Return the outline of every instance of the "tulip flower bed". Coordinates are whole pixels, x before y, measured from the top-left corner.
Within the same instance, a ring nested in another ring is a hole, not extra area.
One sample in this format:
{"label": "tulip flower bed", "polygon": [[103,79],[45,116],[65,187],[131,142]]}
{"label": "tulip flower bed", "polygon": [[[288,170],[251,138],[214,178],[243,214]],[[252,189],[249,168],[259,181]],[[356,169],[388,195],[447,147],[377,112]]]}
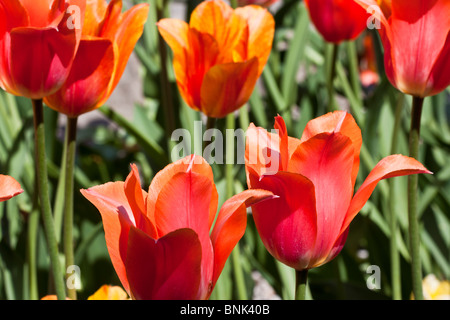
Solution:
{"label": "tulip flower bed", "polygon": [[[450,299],[450,41],[449,0],[380,1],[370,0],[279,1],[83,0],[0,0],[0,300],[74,299],[79,300],[227,300]],[[124,108],[110,97],[130,80],[141,85],[141,100],[123,94],[130,107]],[[134,58],[139,72],[124,77]],[[188,304],[183,313],[200,312]]]}

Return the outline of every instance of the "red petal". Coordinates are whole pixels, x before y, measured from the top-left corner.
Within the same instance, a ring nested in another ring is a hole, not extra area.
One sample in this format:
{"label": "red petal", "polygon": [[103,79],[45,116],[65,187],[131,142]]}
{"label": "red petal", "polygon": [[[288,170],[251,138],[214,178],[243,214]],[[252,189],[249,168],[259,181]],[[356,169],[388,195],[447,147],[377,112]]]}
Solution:
{"label": "red petal", "polygon": [[187,229],[180,229],[172,232],[157,240],[153,239],[139,229],[132,227],[129,234],[126,266],[126,270],[132,297],[139,300],[190,300],[197,299],[197,294],[201,273],[201,263],[202,249],[197,235],[193,230]]}
{"label": "red petal", "polygon": [[280,153],[280,166],[279,170],[284,171],[286,171],[288,166],[289,157],[288,134],[285,122],[281,116],[277,116],[276,118],[275,116],[275,124],[274,126],[275,130],[278,130],[278,134],[280,139],[280,147],[279,145]]}
{"label": "red petal", "polygon": [[359,211],[361,210],[371,195],[377,184],[380,180],[392,177],[423,173],[431,173],[418,161],[412,158],[401,155],[392,155],[382,159],[373,169],[370,173],[353,198],[346,214],[345,220],[341,228],[341,233],[345,230]]}
{"label": "red petal", "polygon": [[0,202],[2,202],[11,198],[23,192],[23,191],[19,183],[13,178],[9,176],[5,175],[0,175]]}
{"label": "red petal", "polygon": [[218,216],[211,234],[211,239],[214,252],[214,270],[212,282],[213,288],[222,271],[227,259],[235,246],[245,233],[247,218],[247,213],[246,208],[263,200],[273,198],[272,192],[263,190],[247,190],[236,195],[226,201],[219,212]]}
{"label": "red petal", "polygon": [[40,99],[53,93],[60,88],[68,76],[77,45],[78,45],[75,32],[64,34],[55,28],[40,29],[25,27],[12,29],[11,33],[10,70],[16,92],[28,98]]}
{"label": "red petal", "polygon": [[291,158],[289,165],[288,172],[295,172],[305,176],[314,184],[315,190],[317,217],[317,240],[315,250],[315,260],[320,260],[328,255],[341,230],[342,223],[353,195],[353,190],[351,178],[354,159],[354,149],[351,140],[338,132],[336,133],[321,133],[307,140],[301,144]]}
{"label": "red petal", "polygon": [[267,190],[272,192],[277,198],[258,203],[252,206],[253,217],[259,234],[266,248],[275,258],[289,266],[298,270],[306,269],[310,265],[317,236],[316,213],[316,202],[314,192],[314,185],[308,179],[301,175],[288,172],[279,172],[274,175],[266,175],[260,180],[252,181],[252,185],[256,188]]}
{"label": "red petal", "polygon": [[126,274],[125,265],[129,228],[134,224],[134,217],[126,196],[124,190],[124,182],[112,182],[97,186],[84,190],[80,191],[99,211],[102,217],[106,243],[111,260],[117,274],[125,290],[130,293],[129,286]]}
{"label": "red petal", "polygon": [[45,102],[52,108],[69,116],[75,117],[92,110],[100,106],[101,102],[108,93],[112,75],[114,71],[115,59],[113,45],[110,40],[98,38],[92,38],[88,39],[82,39],[67,81],[64,84],[56,93],[45,98]]}

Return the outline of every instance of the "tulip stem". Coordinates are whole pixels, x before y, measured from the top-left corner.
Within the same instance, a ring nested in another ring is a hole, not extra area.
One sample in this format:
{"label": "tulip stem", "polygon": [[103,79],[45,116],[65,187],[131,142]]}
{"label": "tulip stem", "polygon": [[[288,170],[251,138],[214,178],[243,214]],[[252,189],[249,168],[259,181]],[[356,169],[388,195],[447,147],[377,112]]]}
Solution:
{"label": "tulip stem", "polygon": [[44,113],[42,99],[32,99],[34,118],[35,150],[36,172],[37,185],[43,222],[53,276],[56,294],[57,298],[61,300],[65,299],[65,291],[62,271],[59,259],[59,253],[51,207],[49,195],[48,176],[45,149],[45,136]]}
{"label": "tulip stem", "polygon": [[336,66],[338,54],[339,44],[326,44],[326,56],[328,63],[326,64],[327,72],[326,76],[327,84],[328,95],[329,99],[328,104],[329,109],[333,111],[338,109],[335,99],[334,82],[335,77],[336,73]]}
{"label": "tulip stem", "polygon": [[306,300],[306,291],[307,283],[308,269],[303,269],[305,270],[296,270],[295,273],[296,284],[295,289],[295,300]]}
{"label": "tulip stem", "polygon": [[[237,291],[238,299],[241,300],[247,300],[247,293],[244,274],[242,267],[240,254],[239,241],[233,250],[231,254],[232,263],[234,274]],[[234,143],[233,139],[226,138],[226,159],[225,168],[226,190],[226,199],[231,198],[234,194],[234,181],[233,177],[234,159]],[[234,130],[235,126],[235,122],[234,113],[231,113],[226,116],[226,128]]]}
{"label": "tulip stem", "polygon": [[[398,231],[396,210],[395,206],[397,199],[395,194],[395,181],[393,178],[390,182],[390,194],[389,198],[390,206],[390,230],[391,234],[390,241],[391,274],[392,294],[392,300],[401,300],[401,277],[400,258],[397,245],[397,235]],[[395,109],[395,119],[392,138],[391,150],[391,154],[396,154],[398,147],[398,133],[401,123],[401,116],[404,104],[404,94],[400,93]]]}
{"label": "tulip stem", "polygon": [[[64,221],[63,226],[64,234],[63,238],[65,261],[66,270],[69,266],[74,265],[73,229],[73,209],[74,169],[75,157],[76,143],[77,123],[78,117],[67,117],[67,124],[66,128],[67,132],[65,142],[66,157],[65,172],[64,212]],[[73,300],[77,299],[76,290],[73,285],[72,287],[68,288],[68,297]]]}
{"label": "tulip stem", "polygon": [[[410,175],[408,178],[408,215],[411,259],[412,281],[412,287],[414,296],[416,300],[423,300],[422,283],[422,275],[420,253],[420,240],[419,223],[417,213],[418,175]],[[419,152],[420,128],[421,117],[424,99],[419,97],[413,97],[412,106],[412,114],[409,141],[409,156],[418,160]]]}

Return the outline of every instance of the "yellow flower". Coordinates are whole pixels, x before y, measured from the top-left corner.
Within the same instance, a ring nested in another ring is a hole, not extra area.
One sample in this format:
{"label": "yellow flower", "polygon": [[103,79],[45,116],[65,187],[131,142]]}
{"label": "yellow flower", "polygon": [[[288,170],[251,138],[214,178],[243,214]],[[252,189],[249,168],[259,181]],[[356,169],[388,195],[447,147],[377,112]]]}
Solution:
{"label": "yellow flower", "polygon": [[435,275],[431,274],[424,278],[422,284],[423,288],[424,300],[450,300],[450,281],[446,280],[440,281]]}
{"label": "yellow flower", "polygon": [[129,298],[126,292],[120,287],[119,286],[103,285],[92,295],[88,297],[88,300],[128,300]]}

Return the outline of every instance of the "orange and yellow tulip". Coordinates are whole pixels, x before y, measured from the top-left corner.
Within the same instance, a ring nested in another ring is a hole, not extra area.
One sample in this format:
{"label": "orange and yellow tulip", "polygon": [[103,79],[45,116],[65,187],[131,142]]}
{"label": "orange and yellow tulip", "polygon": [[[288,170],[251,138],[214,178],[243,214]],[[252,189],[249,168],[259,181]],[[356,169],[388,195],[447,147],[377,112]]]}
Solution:
{"label": "orange and yellow tulip", "polygon": [[423,0],[405,1],[407,0],[382,1],[380,8],[375,0],[355,0],[363,9],[371,7],[376,11],[375,16],[379,21],[379,31],[384,47],[384,60],[386,75],[393,86],[404,93],[421,98],[434,95],[445,89],[450,83],[450,62],[448,58],[450,53],[450,39],[449,35],[450,27],[450,0],[437,0],[433,1]]}
{"label": "orange and yellow tulip", "polygon": [[125,182],[111,182],[80,191],[99,210],[102,217],[107,247],[115,270],[124,288],[133,299],[208,299],[230,253],[243,235],[246,228],[246,207],[273,196],[271,192],[259,190],[247,190],[232,197],[225,202],[216,217],[218,202],[218,194],[215,186],[211,167],[201,156],[189,156],[167,166],[154,177],[147,192],[142,190],[137,166],[132,165],[132,169]]}
{"label": "orange and yellow tulip", "polygon": [[352,0],[305,0],[312,22],[319,32],[327,42],[334,43],[338,43],[345,41],[352,40],[359,36],[366,27],[369,16],[365,9],[362,8]]}
{"label": "orange and yellow tulip", "polygon": [[67,78],[78,47],[81,35],[82,16],[84,12],[85,0],[0,0],[0,87],[12,94],[33,99],[41,99],[59,89]]}
{"label": "orange and yellow tulip", "polygon": [[148,4],[138,4],[122,14],[122,0],[113,0],[108,3],[106,0],[87,0],[85,16],[80,45],[67,80],[59,90],[53,94],[46,97],[44,101],[49,107],[70,117],[75,117],[95,109],[103,105],[110,96],[117,85],[124,71],[129,58],[138,40],[142,34],[148,13]]}
{"label": "orange and yellow tulip", "polygon": [[203,1],[191,14],[189,25],[184,21],[176,19],[162,19],[157,23],[160,34],[171,48],[174,55],[173,65],[177,83],[181,96],[191,108],[203,112],[206,116],[214,118],[221,118],[241,107],[249,98],[270,54],[274,33],[274,19],[266,9],[256,5],[241,7],[234,10],[227,4],[221,0]]}
{"label": "orange and yellow tulip", "polygon": [[19,183],[13,178],[9,176],[5,175],[0,175],[0,202],[2,202],[12,198],[13,197],[23,192],[23,191]]}
{"label": "orange and yellow tulip", "polygon": [[[351,115],[342,111],[336,111],[312,120],[307,125],[300,139],[289,137],[283,120],[279,115],[275,120],[275,127],[279,133],[270,133],[251,124],[247,132],[246,153],[246,162],[247,182],[250,189],[256,188],[270,191],[277,197],[252,206],[253,217],[259,234],[266,248],[276,259],[297,270],[311,269],[327,263],[339,254],[345,244],[351,222],[367,201],[380,180],[392,177],[430,172],[415,159],[400,155],[391,155],[381,160],[370,173],[357,192],[353,194],[355,183],[359,168],[359,156],[362,143],[361,131]],[[265,158],[269,153],[270,159]]]}

